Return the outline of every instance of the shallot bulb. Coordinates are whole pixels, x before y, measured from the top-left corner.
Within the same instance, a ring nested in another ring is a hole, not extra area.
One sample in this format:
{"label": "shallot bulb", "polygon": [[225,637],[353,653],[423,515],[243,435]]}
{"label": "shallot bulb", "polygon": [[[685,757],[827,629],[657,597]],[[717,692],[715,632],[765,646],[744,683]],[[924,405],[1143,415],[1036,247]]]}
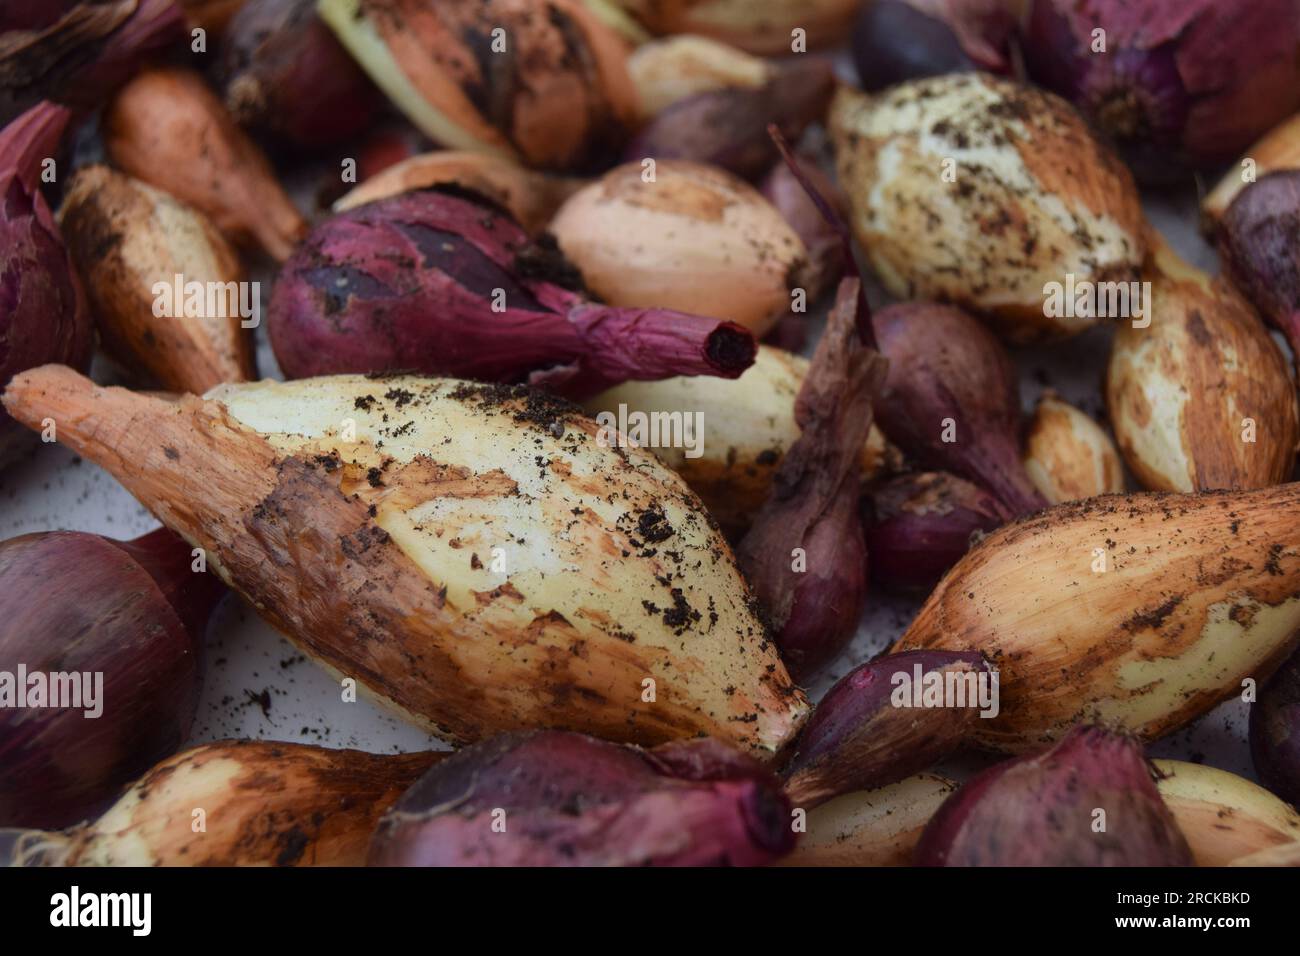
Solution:
{"label": "shallot bulb", "polygon": [[1258,699],[1251,705],[1250,726],[1250,744],[1255,767],[1264,783],[1284,799],[1294,804],[1300,804],[1300,652],[1289,658],[1260,690]]}
{"label": "shallot bulb", "polygon": [[680,34],[653,40],[637,47],[628,58],[628,68],[637,91],[641,117],[647,120],[675,103],[703,93],[727,89],[759,89],[770,81],[779,69],[774,61],[751,55],[727,44],[698,35]]}
{"label": "shallot bulb", "polygon": [[972,70],[1006,74],[1013,72],[1009,46],[1016,31],[1016,19],[1008,0],[873,0],[863,6],[854,27],[852,46],[854,62],[864,90],[875,91],[908,79]]}
{"label": "shallot bulb", "polygon": [[735,377],[752,363],[756,346],[751,334],[737,325],[655,308],[614,308],[590,302],[577,292],[582,278],[551,244],[535,243],[503,210],[438,190],[398,195],[339,214],[318,226],[284,266],[270,302],[270,339],[281,368],[292,378],[343,372],[380,372],[404,369],[498,382],[536,381],[571,394],[589,394],[625,381],[707,373]]}
{"label": "shallot bulb", "polygon": [[1055,504],[1124,491],[1123,465],[1113,442],[1100,425],[1083,412],[1049,390],[1038,401],[1026,435],[1023,461],[1025,469],[1034,485],[1051,504]]}
{"label": "shallot bulb", "polygon": [[797,28],[809,51],[828,48],[841,42],[862,0],[672,0],[598,0],[625,10],[654,34],[696,34],[720,40],[750,52],[767,55],[789,54],[795,51],[795,32]]}

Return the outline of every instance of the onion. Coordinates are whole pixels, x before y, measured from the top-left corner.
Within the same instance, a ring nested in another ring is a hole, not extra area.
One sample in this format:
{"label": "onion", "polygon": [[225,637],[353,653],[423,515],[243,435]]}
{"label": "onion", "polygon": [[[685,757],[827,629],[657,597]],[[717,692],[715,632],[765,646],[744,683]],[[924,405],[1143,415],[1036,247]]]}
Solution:
{"label": "onion", "polygon": [[[0,826],[61,827],[81,820],[154,762],[176,750],[188,735],[199,693],[199,657],[208,614],[223,590],[215,577],[191,571],[190,545],[162,528],[128,543],[77,532],[52,532],[22,536],[0,543],[0,750]],[[42,704],[32,701],[38,687],[44,687]]]}
{"label": "onion", "polygon": [[949,798],[930,821],[915,850],[915,864],[931,866],[1191,866],[1193,855],[1154,783],[1152,769],[1136,740],[1095,727],[1079,727],[1047,752],[1002,763],[980,773]]}
{"label": "onion", "polygon": [[1006,351],[984,327],[959,309],[927,303],[894,304],[876,314],[873,323],[882,353],[890,360],[889,373],[877,409],[880,426],[887,437],[925,467],[949,471],[986,488],[1014,515],[1037,510],[1047,503],[1024,472],[1019,444],[1020,409],[1015,368]]}
{"label": "onion", "polygon": [[[150,186],[101,165],[80,168],[71,179],[60,215],[69,250],[80,274],[107,350],[125,365],[170,390],[200,393],[222,382],[255,378],[251,344],[241,324],[260,316],[260,302],[243,303],[237,290],[245,277],[237,256],[206,216]],[[182,288],[192,282],[204,284],[203,302],[192,315],[187,308],[187,294],[177,294],[174,277],[180,275]],[[206,290],[214,285],[237,293],[212,302],[218,314],[209,314]],[[160,299],[159,281],[166,287],[165,301]],[[252,305],[246,318],[241,311],[244,304]]]}
{"label": "onion", "polygon": [[824,115],[835,85],[832,63],[822,58],[803,58],[777,70],[765,85],[751,89],[735,87],[703,92],[676,102],[655,115],[624,150],[624,160],[638,164],[646,158],[684,160],[718,166],[746,179],[758,179],[778,158],[778,152],[766,127],[774,122],[788,140],[797,141],[807,127]]}
{"label": "onion", "polygon": [[636,93],[627,70],[624,41],[577,0],[319,0],[319,14],[375,82],[419,129],[435,141],[450,148],[485,152],[550,170],[600,167],[620,149],[636,116]]}
{"label": "onion", "polygon": [[184,18],[172,0],[107,0],[64,5],[60,14],[0,20],[0,28],[6,31],[0,38],[0,124],[6,124],[44,99],[85,111],[97,107],[147,59],[185,41]]}
{"label": "onion", "polygon": [[[783,770],[788,795],[795,805],[809,808],[850,791],[881,787],[926,769],[958,749],[978,721],[981,707],[996,709],[996,678],[978,652],[960,654],[920,651],[880,657],[858,667],[837,682],[822,699],[797,740],[793,756]],[[985,684],[983,701],[978,685],[982,680]]]}
{"label": "onion", "polygon": [[[1204,168],[1227,162],[1300,106],[1300,8],[1294,0],[1149,0],[1143,3],[1113,0],[1032,0],[1023,51],[1033,78],[1077,104],[1121,149],[1141,179],[1158,182],[1171,180],[1189,167]],[[1105,52],[1097,51],[1094,30],[1104,30]]]}
{"label": "onion", "polygon": [[1011,74],[1010,45],[1016,30],[1016,19],[1007,0],[873,0],[863,6],[855,24],[852,39],[852,56],[864,89],[875,91],[905,80],[971,70],[984,70],[999,74]]}
{"label": "onion", "polygon": [[872,405],[886,373],[886,361],[863,339],[870,322],[856,279],[845,279],[795,403],[795,417],[802,431],[777,468],[771,494],[738,548],[740,566],[770,620],[781,654],[796,681],[805,681],[837,657],[855,633],[866,599],[866,550],[858,510],[860,452],[872,425]]}
{"label": "onion", "polygon": [[235,119],[245,126],[266,130],[298,146],[308,148],[321,146],[355,137],[369,125],[381,101],[377,90],[315,13],[315,0],[249,0],[233,18],[223,39],[220,72],[225,101]]}
{"label": "onion", "polygon": [[750,52],[771,55],[792,53],[793,30],[802,30],[809,51],[831,47],[839,43],[846,32],[862,0],[671,0],[599,0],[627,11],[652,32],[658,34],[696,34],[720,40]]}
{"label": "onion", "polygon": [[655,163],[653,179],[648,179],[641,163],[621,165],[571,197],[560,209],[550,227],[566,256],[578,267],[592,292],[615,306],[674,309],[736,322],[761,336],[791,307],[793,290],[803,287],[807,258],[800,239],[775,210],[752,186],[721,170],[684,161],[666,160]]}
{"label": "onion", "polygon": [[[775,164],[761,183],[760,190],[800,238],[807,252],[809,266],[803,277],[808,301],[814,301],[837,284],[843,273],[845,261],[842,235],[821,213],[787,162]],[[801,176],[809,182],[818,195],[827,201],[836,217],[843,221],[847,202],[837,184],[810,159],[800,158],[796,160]],[[786,315],[801,329],[805,326],[803,314],[791,312]],[[801,343],[793,351],[802,350]]]}
{"label": "onion", "polygon": [[[52,214],[39,188],[41,161],[55,152],[70,115],[65,108],[42,102],[0,130],[0,250],[4,250],[0,268],[0,386],[21,370],[56,361],[83,370],[88,367],[93,349],[93,326],[86,302]],[[0,410],[0,467],[29,445],[31,437]]]}
{"label": "onion", "polygon": [[1048,502],[1055,504],[1124,491],[1123,467],[1118,452],[1110,438],[1094,420],[1050,391],[1040,397],[1027,432],[1023,461],[1026,472],[1035,486]]}
{"label": "onion", "polygon": [[636,89],[642,119],[649,119],[675,103],[703,93],[727,89],[758,89],[771,81],[777,71],[776,62],[748,54],[726,44],[697,35],[674,35],[651,41],[637,47],[629,56],[628,68]]}
{"label": "onion", "polygon": [[238,242],[254,242],[274,258],[283,262],[308,227],[277,181],[266,157],[238,126],[198,75],[188,70],[169,68],[145,71],[123,87],[106,110],[103,120],[104,145],[115,165],[128,174],[162,190],[207,215],[224,234]]}
{"label": "onion", "polygon": [[281,368],[290,378],[342,372],[379,372],[404,369],[492,381],[519,382],[537,372],[534,380],[570,394],[594,393],[628,379],[654,379],[686,374],[738,375],[752,363],[755,347],[751,334],[739,326],[658,309],[611,308],[588,301],[574,291],[581,279],[552,245],[530,243],[526,234],[499,209],[441,192],[424,191],[393,197],[337,215],[316,228],[282,270],[270,303],[270,338]]}
{"label": "onion", "polygon": [[505,735],[458,752],[431,769],[402,796],[379,824],[370,852],[369,865],[396,866],[678,866],[759,865],[789,852],[795,840],[788,803],[771,774],[709,739],[669,745],[663,750],[642,751],[577,734],[551,731]]}
{"label": "onion", "polygon": [[1283,123],[1269,131],[1265,136],[1249,148],[1239,164],[1231,166],[1218,183],[1202,201],[1202,226],[1207,233],[1213,233],[1229,207],[1245,188],[1263,179],[1270,173],[1300,169],[1300,114],[1296,114]]}
{"label": "onion", "polygon": [[890,479],[870,492],[866,536],[872,580],[891,590],[929,592],[947,570],[965,555],[974,541],[1006,520],[1006,510],[987,491],[945,472],[911,473]]}
{"label": "onion", "polygon": [[1250,723],[1250,746],[1255,767],[1262,781],[1282,798],[1294,804],[1300,804],[1300,654],[1293,654],[1260,690],[1258,698],[1251,706]]}

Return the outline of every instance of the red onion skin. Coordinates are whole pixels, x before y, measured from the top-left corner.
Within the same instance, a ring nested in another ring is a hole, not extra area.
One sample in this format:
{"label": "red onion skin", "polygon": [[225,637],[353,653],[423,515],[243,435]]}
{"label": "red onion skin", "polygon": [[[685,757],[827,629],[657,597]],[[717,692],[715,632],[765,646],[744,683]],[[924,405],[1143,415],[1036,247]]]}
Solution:
{"label": "red onion skin", "polygon": [[903,708],[895,706],[892,699],[897,686],[894,675],[902,673],[911,677],[919,664],[922,674],[952,670],[991,674],[990,668],[978,653],[911,651],[876,658],[845,675],[828,691],[801,732],[792,757],[782,772],[792,801],[806,809],[844,793],[884,786],[925,770],[960,748],[979,713],[976,706],[955,707]]}
{"label": "red onion skin", "polygon": [[[62,363],[83,371],[89,366],[93,345],[93,326],[88,307],[53,216],[39,188],[41,161],[55,152],[71,114],[65,108],[42,102],[0,130],[0,249],[5,257],[0,265],[0,388],[7,384],[15,373],[49,363]],[[0,467],[29,445],[33,435],[0,410]]]}
{"label": "red onion skin", "polygon": [[[735,378],[751,364],[757,347],[752,334],[738,325],[657,309],[614,308],[596,304],[552,280],[580,286],[576,271],[552,248],[535,245],[517,224],[497,208],[436,189],[399,195],[341,213],[315,228],[286,264],[271,296],[269,323],[270,340],[283,372],[291,378],[338,373],[373,373],[402,370],[497,382],[533,381],[574,397],[589,395],[626,380],[706,374]],[[501,290],[503,311],[493,311],[495,290]]]}
{"label": "red onion skin", "polygon": [[[202,625],[223,589],[213,575],[192,572],[189,546],[166,530],[126,543],[77,532],[52,532],[22,536],[0,543],[0,670],[16,676],[19,664],[33,672],[102,672],[101,716],[89,720],[83,708],[0,709],[0,825],[51,828],[67,827],[95,814],[124,786],[161,759],[173,753],[188,736],[198,698]],[[149,569],[137,562],[134,554],[147,558]]]}
{"label": "red onion skin", "polygon": [[713,741],[691,741],[668,745],[664,754],[609,743],[580,734],[558,731],[506,734],[457,752],[430,770],[393,807],[377,829],[371,848],[369,865],[402,866],[752,866],[769,862],[794,848],[790,808],[776,779],[751,762],[721,755]]}
{"label": "red onion skin", "polygon": [[222,78],[227,106],[242,124],[266,130],[296,146],[308,148],[332,144],[360,134],[370,124],[383,102],[378,90],[315,13],[315,0],[250,0],[234,15],[223,38]]}
{"label": "red onion skin", "polygon": [[[881,352],[890,360],[889,374],[877,404],[877,419],[884,434],[923,467],[950,472],[988,489],[1014,517],[1048,506],[1023,469],[1019,444],[1020,407],[1015,367],[1003,347],[983,325],[959,309],[928,303],[908,303],[887,307],[876,314],[873,323]],[[953,421],[953,441],[944,441],[947,420]]]}
{"label": "red onion skin", "polygon": [[1300,171],[1280,171],[1266,175],[1240,192],[1226,211],[1219,227],[1219,250],[1226,268],[1232,279],[1262,315],[1285,335],[1294,357],[1300,362],[1300,243]]}
{"label": "red onion skin", "polygon": [[773,79],[757,89],[729,88],[700,93],[673,104],[654,117],[624,150],[624,162],[639,162],[646,158],[688,160],[721,167],[743,178],[755,180],[771,167],[780,155],[766,127],[774,122],[788,140],[797,141],[809,125],[824,115],[836,85],[831,61],[818,57],[806,57],[780,68]]}
{"label": "red onion skin", "polygon": [[[1078,726],[1046,753],[1009,760],[981,772],[945,801],[925,829],[915,850],[914,864],[926,866],[1191,866],[1191,852],[1153,781],[1152,769],[1136,740],[1096,727]],[[1097,809],[1105,811],[1105,832],[1093,832]]]}
{"label": "red onion skin", "polygon": [[1259,691],[1259,697],[1251,705],[1249,737],[1253,762],[1262,782],[1281,798],[1295,805],[1300,805],[1300,653],[1292,655]]}
{"label": "red onion skin", "polygon": [[1008,76],[1012,71],[1010,48],[1017,24],[1006,0],[875,0],[863,6],[854,27],[852,42],[853,59],[864,89],[873,92],[903,81],[956,72],[980,70]]}
{"label": "red onion skin", "polygon": [[872,493],[864,518],[868,551],[875,557],[871,565],[872,581],[892,591],[928,592],[969,549],[975,534],[994,530],[1006,521],[1007,512],[988,492],[947,472],[906,474],[890,479]]}
{"label": "red onion skin", "polygon": [[[1203,169],[1231,161],[1276,124],[1300,108],[1300,3],[1295,0],[1147,0],[1141,4],[1120,0],[1034,0],[1028,16],[1024,48],[1029,72],[1037,81],[1075,103],[1115,141],[1139,178],[1149,183],[1167,182],[1190,169]],[[1106,53],[1090,53],[1093,29],[1106,30]]]}

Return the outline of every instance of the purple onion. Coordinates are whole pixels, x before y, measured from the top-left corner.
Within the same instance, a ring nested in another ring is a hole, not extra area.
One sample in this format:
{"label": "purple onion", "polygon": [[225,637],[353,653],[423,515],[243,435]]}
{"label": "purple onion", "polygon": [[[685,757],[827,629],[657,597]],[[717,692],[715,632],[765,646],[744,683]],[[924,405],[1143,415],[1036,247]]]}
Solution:
{"label": "purple onion", "polygon": [[[93,326],[86,302],[51,211],[39,189],[42,160],[54,155],[71,114],[65,108],[42,102],[0,130],[0,249],[4,257],[0,269],[0,388],[7,384],[15,373],[48,363],[62,363],[84,371],[89,364],[93,347]],[[0,410],[0,466],[29,444],[33,435]]]}
{"label": "purple onion", "polygon": [[[805,273],[804,283],[809,301],[814,301],[837,283],[843,274],[845,262],[841,234],[828,221],[810,197],[808,190],[786,161],[776,164],[762,182],[760,190],[799,236],[807,250],[809,267]],[[837,215],[843,216],[845,200],[837,185],[811,160],[799,158],[797,162],[801,175],[831,206]],[[803,346],[797,345],[790,350],[799,351]]]}
{"label": "purple onion", "polygon": [[904,452],[926,468],[951,472],[989,490],[1014,517],[1048,506],[1023,469],[1019,441],[1020,407],[1015,367],[1004,348],[984,326],[961,310],[928,302],[893,305],[875,314],[874,327],[881,351],[889,360],[889,374],[877,405],[877,416],[882,432]]}
{"label": "purple onion", "polygon": [[102,674],[100,694],[91,707],[19,707],[17,697],[0,708],[0,825],[54,828],[81,822],[114,797],[119,789],[178,748],[189,735],[200,688],[200,655],[207,618],[224,589],[214,575],[193,572],[190,545],[164,528],[126,543],[78,532],[51,532],[22,536],[0,543],[0,673],[10,675],[17,696],[21,667],[31,689],[32,674]]}
{"label": "purple onion", "polygon": [[751,332],[738,325],[657,308],[615,308],[594,303],[579,293],[581,278],[550,241],[534,241],[501,209],[438,189],[402,194],[341,213],[315,228],[286,263],[270,302],[270,339],[281,368],[291,378],[337,373],[375,373],[399,370],[499,382],[530,381],[577,398],[623,382],[705,374],[735,379],[751,364],[757,347]]}
{"label": "purple onion", "polygon": [[807,681],[841,652],[856,630],[866,599],[866,550],[858,509],[861,449],[871,428],[873,399],[886,372],[880,354],[863,342],[863,331],[870,323],[856,278],[842,281],[834,309],[797,397],[794,416],[802,431],[777,468],[771,493],[738,548],[740,566],[767,615],[788,670],[797,681]]}
{"label": "purple onion", "polygon": [[[788,795],[794,804],[808,809],[843,793],[881,787],[925,770],[960,747],[977,721],[982,707],[995,713],[997,687],[992,671],[979,654],[971,652],[912,651],[881,657],[855,668],[826,693],[798,738],[795,754],[783,770]],[[920,695],[928,682],[942,681],[955,691],[935,705]]]}
{"label": "purple onion", "polygon": [[1251,705],[1249,736],[1253,761],[1260,778],[1271,790],[1290,803],[1300,805],[1300,653],[1296,653],[1278,670],[1260,690],[1258,699]]}
{"label": "purple onion", "polygon": [[[1300,0],[1037,0],[1032,0],[1024,49],[1029,72],[1036,80],[1073,102],[1117,144],[1139,178],[1149,182],[1169,181],[1190,168],[1202,169],[1231,161],[1267,131],[1300,107]],[[1105,52],[1093,52],[1094,29],[1105,30]]]}
{"label": "purple onion", "polygon": [[624,161],[638,162],[645,158],[689,160],[718,166],[745,178],[757,179],[775,163],[780,155],[768,132],[768,124],[775,124],[787,140],[796,141],[810,124],[824,116],[836,84],[831,61],[818,57],[806,57],[778,68],[770,81],[758,88],[728,87],[696,94],[674,103],[652,118],[625,150]]}
{"label": "purple onion", "polygon": [[893,591],[929,591],[966,552],[979,534],[997,528],[1006,521],[1007,512],[986,490],[944,472],[908,473],[890,479],[871,491],[864,520],[873,581]]}
{"label": "purple onion", "polygon": [[1016,29],[1016,21],[1006,0],[875,0],[864,5],[853,29],[852,54],[864,90],[875,91],[906,80],[957,72],[981,70],[1008,76],[1012,71],[1010,48]]}
{"label": "purple onion", "polygon": [[370,866],[748,866],[764,864],[789,852],[795,843],[790,807],[776,779],[757,764],[711,740],[685,741],[646,751],[560,730],[505,734],[459,751],[433,767],[397,801],[380,823],[371,846]]}
{"label": "purple onion", "polygon": [[1009,760],[981,772],[945,801],[925,829],[916,848],[913,862],[928,866],[1191,866],[1192,854],[1154,782],[1154,772],[1137,740],[1095,726],[1077,727],[1046,753]]}
{"label": "purple onion", "polygon": [[267,131],[299,147],[313,147],[334,143],[360,134],[370,123],[383,102],[377,89],[316,14],[316,0],[250,0],[233,16],[223,40],[221,79],[228,108],[240,124]]}

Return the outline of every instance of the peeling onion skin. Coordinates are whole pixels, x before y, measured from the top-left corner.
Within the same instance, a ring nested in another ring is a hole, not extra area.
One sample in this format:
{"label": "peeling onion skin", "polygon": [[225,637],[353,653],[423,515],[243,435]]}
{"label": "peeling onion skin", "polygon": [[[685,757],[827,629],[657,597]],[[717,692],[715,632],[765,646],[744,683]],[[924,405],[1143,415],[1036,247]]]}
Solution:
{"label": "peeling onion skin", "polygon": [[1226,866],[1257,853],[1291,845],[1300,848],[1300,818],[1295,809],[1265,789],[1241,777],[1206,765],[1175,760],[1156,760],[1157,785],[1162,797],[1187,841],[1197,866]]}
{"label": "peeling onion skin", "polygon": [[[1149,241],[1152,252],[1146,275],[1151,280],[1150,327],[1138,328],[1130,321],[1122,323],[1114,336],[1105,386],[1108,413],[1122,455],[1142,486],[1150,490],[1186,492],[1215,489],[1249,489],[1278,484],[1290,474],[1300,436],[1295,388],[1282,353],[1247,302],[1224,279],[1215,280],[1179,259],[1158,236]],[[1246,440],[1251,422],[1254,441]]]}
{"label": "peeling onion skin", "polygon": [[[66,108],[42,102],[0,130],[0,247],[4,254],[0,266],[0,387],[15,373],[50,362],[60,362],[83,371],[89,367],[94,346],[93,322],[72,262],[50,208],[40,190],[39,176],[42,160],[56,152],[71,115]],[[29,447],[34,439],[0,409],[0,469]]]}
{"label": "peeling onion skin", "polygon": [[[199,745],[167,759],[145,774],[97,819],[59,832],[0,830],[0,866],[364,866],[372,832],[383,812],[429,767],[447,755],[437,752],[378,755],[359,751],[271,741],[229,740]],[[194,832],[195,808],[203,808],[205,831]]]}
{"label": "peeling onion skin", "polygon": [[629,379],[653,379],[696,374],[738,375],[751,364],[757,346],[750,332],[732,323],[655,308],[610,308],[582,297],[582,277],[549,241],[534,242],[506,213],[474,197],[434,190],[397,195],[338,214],[315,228],[283,268],[271,296],[268,333],[279,365],[290,379],[341,373],[373,373],[407,370],[506,383],[528,381],[574,397],[588,396]]}
{"label": "peeling onion skin", "polygon": [[983,70],[1002,75],[1011,75],[1010,46],[1018,24],[1007,0],[873,0],[862,7],[854,26],[851,51],[864,90],[876,91],[902,81],[962,71]]}
{"label": "peeling onion skin", "polygon": [[964,743],[975,723],[980,720],[978,700],[973,694],[962,706],[916,707],[899,705],[894,699],[903,677],[912,682],[918,666],[922,675],[935,674],[946,681],[953,675],[964,683],[967,675],[992,675],[992,670],[979,654],[920,651],[881,656],[850,671],[824,695],[797,740],[792,758],[782,771],[792,804],[808,809],[848,792],[885,786],[926,769],[952,754]]}
{"label": "peeling onion skin", "polygon": [[881,352],[890,360],[889,373],[877,405],[878,422],[885,435],[924,467],[953,473],[990,491],[1011,516],[1037,510],[1048,503],[1031,482],[1022,464],[1019,436],[1020,410],[1017,373],[1009,355],[993,335],[968,314],[952,307],[928,303],[905,303],[890,306],[875,313],[873,324]]}
{"label": "peeling onion skin", "polygon": [[642,751],[574,733],[544,731],[504,735],[460,751],[431,769],[401,797],[377,827],[369,858],[371,866],[748,866],[764,864],[788,852],[795,844],[789,805],[775,779],[756,764],[726,755],[714,740],[671,743],[666,760],[656,750]]}
{"label": "peeling onion skin", "polygon": [[[708,734],[768,761],[795,735],[810,707],[779,659],[724,539],[688,486],[644,450],[601,443],[598,425],[567,403],[532,389],[407,376],[349,376],[221,386],[204,399],[186,395],[174,401],[102,387],[62,367],[49,366],[17,377],[2,396],[11,413],[35,428],[47,415],[58,419],[60,442],[106,468],[163,522],[205,551],[218,573],[303,651],[340,676],[350,676],[400,716],[450,741],[468,742],[527,727],[558,727],[643,745]],[[655,681],[654,700],[644,700],[647,676]]]}
{"label": "peeling onion skin", "polygon": [[[1078,105],[1114,141],[1142,180],[1159,185],[1185,178],[1190,169],[1211,168],[1231,160],[1255,140],[1300,107],[1300,64],[1295,51],[1300,42],[1300,5],[1294,0],[1151,0],[1138,4],[1120,0],[1033,0],[1027,19],[1024,52],[1031,77]],[[1094,29],[1105,29],[1106,53],[1091,53]]]}
{"label": "peeling onion skin", "polygon": [[792,30],[799,28],[806,32],[807,52],[815,52],[840,44],[862,0],[607,0],[630,14],[654,34],[695,34],[722,41],[751,53],[767,55],[789,55],[792,51]]}
{"label": "peeling onion skin", "polygon": [[[986,319],[1005,340],[1019,344],[1070,337],[1097,323],[1095,318],[1047,316],[1045,286],[1073,274],[1078,282],[1132,281],[1143,259],[1142,213],[1132,177],[1115,155],[1095,139],[1081,117],[1069,105],[1053,95],[984,73],[963,73],[904,82],[873,97],[842,87],[832,102],[828,124],[834,142],[840,183],[850,200],[852,228],[872,269],[895,298],[948,301]],[[956,181],[942,178],[949,160]]]}
{"label": "peeling onion skin", "polygon": [[1254,766],[1262,781],[1277,795],[1293,804],[1300,804],[1300,654],[1293,654],[1271,679],[1260,688],[1258,697],[1251,705],[1249,737]]}
{"label": "peeling onion skin", "polygon": [[660,307],[737,322],[761,338],[791,306],[793,289],[803,287],[808,255],[799,237],[754,187],[723,170],[679,160],[657,161],[654,182],[645,182],[641,163],[623,164],[572,196],[559,210],[550,227],[562,251],[579,269],[592,292],[610,305],[645,308]]}
{"label": "peeling onion skin", "polygon": [[892,591],[928,594],[945,573],[965,555],[977,537],[1000,526],[1007,518],[1006,510],[986,491],[946,472],[907,473],[890,479],[870,491],[864,511],[864,522],[872,581]]}
{"label": "peeling onion skin", "polygon": [[[1058,738],[1079,720],[1102,722],[1154,741],[1241,692],[1243,678],[1264,679],[1287,658],[1300,634],[1300,486],[1294,483],[1251,491],[1186,495],[1144,493],[1102,497],[1055,507],[992,532],[946,575],[892,650],[980,651],[997,664],[1000,676],[1000,714],[977,725],[976,738],[986,748],[1020,753]],[[1094,549],[1103,551],[1105,571],[1093,571],[1101,562]]]}
{"label": "peeling onion skin", "polygon": [[1025,469],[1034,485],[1050,504],[1059,504],[1104,494],[1121,493],[1125,490],[1123,468],[1119,453],[1108,435],[1091,417],[1048,391],[1037,404],[1026,435],[1024,457]]}
{"label": "peeling onion skin", "polygon": [[[1096,727],[1079,727],[1045,753],[1011,760],[980,772],[947,800],[928,824],[916,848],[914,864],[924,866],[1190,866],[1193,855],[1153,782],[1152,769],[1136,740]],[[1105,812],[1105,829],[1094,831],[1098,810]]]}
{"label": "peeling onion skin", "polygon": [[[1266,178],[1269,174],[1300,169],[1300,114],[1296,114],[1274,128],[1246,150],[1238,163],[1229,167],[1223,177],[1202,201],[1202,231],[1212,237],[1228,209],[1245,189]],[[1250,179],[1247,178],[1247,159],[1250,163]]]}
{"label": "peeling onion skin", "polygon": [[0,543],[0,670],[15,676],[21,664],[30,673],[102,673],[101,713],[93,719],[84,715],[88,707],[18,708],[15,700],[0,711],[0,825],[50,828],[70,825],[103,807],[127,782],[179,747],[189,734],[200,690],[200,659],[207,618],[224,589],[213,575],[192,572],[190,546],[164,528],[128,543],[79,532],[53,532],[25,535]]}

